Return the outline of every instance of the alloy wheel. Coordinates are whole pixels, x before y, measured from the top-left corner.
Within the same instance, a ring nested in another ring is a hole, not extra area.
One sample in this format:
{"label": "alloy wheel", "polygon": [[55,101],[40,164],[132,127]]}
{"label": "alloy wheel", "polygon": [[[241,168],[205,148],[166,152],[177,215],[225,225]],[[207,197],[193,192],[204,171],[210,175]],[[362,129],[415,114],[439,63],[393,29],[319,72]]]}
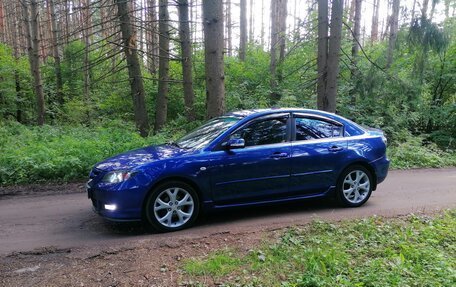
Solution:
{"label": "alloy wheel", "polygon": [[194,200],[192,196],[186,189],[179,187],[173,187],[163,190],[156,198],[153,207],[154,215],[156,219],[159,223],[165,227],[170,228],[178,228],[182,226],[189,221],[192,216],[195,209],[195,205]]}
{"label": "alloy wheel", "polygon": [[370,180],[368,175],[364,171],[360,170],[354,170],[349,173],[345,177],[343,182],[342,189],[344,198],[349,202],[353,204],[358,204],[362,202],[369,194],[370,190]]}

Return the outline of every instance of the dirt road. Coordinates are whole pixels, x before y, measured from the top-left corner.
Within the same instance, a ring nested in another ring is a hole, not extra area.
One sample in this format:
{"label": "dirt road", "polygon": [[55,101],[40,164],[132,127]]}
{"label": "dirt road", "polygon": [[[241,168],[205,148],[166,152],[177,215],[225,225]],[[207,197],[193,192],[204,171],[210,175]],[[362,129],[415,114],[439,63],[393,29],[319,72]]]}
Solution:
{"label": "dirt road", "polygon": [[[456,207],[456,168],[450,169],[438,169],[399,171],[391,171],[386,181],[379,186],[365,206],[352,209],[338,208],[328,203],[315,201],[297,204],[267,207],[217,214],[204,219],[196,227],[171,234],[174,238],[195,238],[224,232],[239,233],[268,230],[287,226],[304,224],[316,217],[334,220],[350,218],[356,218],[373,215],[394,216],[417,212],[430,212],[434,210]],[[67,194],[36,196],[19,196],[0,199],[0,255],[5,255],[15,251],[22,251],[49,246],[60,248],[112,246],[118,244],[132,243],[139,240],[165,240],[170,234],[149,234],[138,224],[113,224],[105,221],[92,212],[90,203],[85,193],[71,193]]]}

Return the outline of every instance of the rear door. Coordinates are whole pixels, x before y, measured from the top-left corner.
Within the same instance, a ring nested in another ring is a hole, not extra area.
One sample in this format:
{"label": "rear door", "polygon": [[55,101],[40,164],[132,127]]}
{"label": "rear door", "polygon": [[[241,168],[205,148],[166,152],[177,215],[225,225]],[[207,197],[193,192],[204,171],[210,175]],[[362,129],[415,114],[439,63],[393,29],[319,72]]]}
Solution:
{"label": "rear door", "polygon": [[343,136],[344,132],[342,124],[327,118],[313,115],[301,114],[293,114],[292,132],[291,165],[290,192],[295,195],[303,195],[320,194],[326,192],[331,187],[336,185],[338,173],[343,163],[347,153],[347,141]]}

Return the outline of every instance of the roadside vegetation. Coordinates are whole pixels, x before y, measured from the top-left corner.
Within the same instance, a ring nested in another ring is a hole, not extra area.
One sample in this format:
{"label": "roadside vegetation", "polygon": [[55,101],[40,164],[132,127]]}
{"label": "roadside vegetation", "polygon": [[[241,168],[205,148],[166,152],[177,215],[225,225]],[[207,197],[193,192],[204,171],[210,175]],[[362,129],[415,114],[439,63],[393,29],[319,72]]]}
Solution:
{"label": "roadside vegetation", "polygon": [[[302,7],[274,18],[285,20],[294,12],[297,21],[293,30],[281,24],[280,41],[253,32],[238,48],[238,38],[226,39],[226,47],[217,47],[224,61],[204,61],[209,57],[204,45],[201,8],[214,3],[240,12],[240,6],[231,1],[203,1],[201,6],[192,1],[161,1],[160,7],[176,14],[178,9],[191,9],[190,34],[192,41],[179,41],[190,35],[179,35],[179,25],[189,23],[188,19],[151,21],[169,13],[158,13],[157,9],[149,11],[141,1],[134,1],[139,8],[130,12],[122,1],[115,1],[117,6],[104,1],[87,1],[83,9],[67,9],[64,1],[29,1],[23,6],[17,1],[7,0],[2,7],[12,29],[0,30],[0,48],[0,186],[51,180],[67,181],[86,177],[92,165],[107,157],[131,149],[175,139],[211,117],[233,110],[275,107],[318,108],[342,115],[360,124],[384,130],[387,135],[392,168],[411,168],[456,166],[456,22],[454,1],[423,1],[423,6],[394,0],[395,5],[388,5],[388,19],[395,23],[384,31],[372,29],[371,34],[361,33],[363,23],[369,22],[361,7],[372,7],[365,1],[336,1],[350,4],[335,19],[343,18],[344,24],[330,25],[317,12],[328,12],[328,1],[293,1]],[[25,46],[24,18],[28,9],[38,9],[41,22],[31,21],[32,26],[41,25],[37,31],[62,32],[57,39],[48,34],[40,45]],[[120,21],[116,15],[119,8],[134,19],[140,19],[136,13],[147,10],[151,18],[145,22],[136,22],[132,26],[139,30],[131,35],[122,35]],[[318,32],[337,26],[340,31],[339,53],[324,52],[329,37]],[[217,83],[217,89],[209,91],[206,81],[213,73],[206,74],[213,62],[224,76]],[[169,37],[139,43],[145,39],[158,37],[158,21],[168,27],[160,35],[169,33]],[[233,29],[233,34],[247,32],[246,22],[232,19],[244,27],[226,26],[224,30]],[[328,69],[317,60],[318,55],[327,55],[332,66]],[[331,89],[331,108],[317,105],[327,98]],[[272,16],[266,0],[261,19]],[[158,40],[168,42],[169,52],[157,47]],[[378,6],[372,16],[372,24],[379,23]],[[338,75],[324,76],[320,71],[336,71],[338,66]],[[242,1],[246,5],[258,5],[261,1]],[[79,24],[81,18],[85,24],[95,20],[93,27]],[[55,22],[67,30],[47,26]],[[130,82],[130,74],[143,76]],[[122,49],[128,39],[132,49]],[[192,46],[190,50],[180,46],[184,42]],[[44,51],[31,52],[40,46]],[[53,19],[52,10],[59,11]],[[287,1],[271,1],[281,3],[286,6]],[[211,44],[214,39],[206,37]]]}
{"label": "roadside vegetation", "polygon": [[163,143],[175,139],[183,134],[182,130],[175,128],[170,131],[165,130],[159,134],[145,138],[141,137],[135,130],[134,125],[118,121],[110,121],[93,127],[77,126],[71,125],[55,126],[29,127],[13,122],[5,126],[0,126],[0,148],[2,152],[0,159],[0,185],[5,185],[51,181],[67,181],[83,179],[87,177],[90,170],[94,164],[108,157],[119,153],[153,144]]}
{"label": "roadside vegetation", "polygon": [[201,257],[187,260],[183,264],[184,275],[182,281],[195,286],[203,286],[215,283],[227,286],[356,286],[456,286],[456,210],[450,210],[434,216],[411,215],[406,217],[389,219],[375,216],[365,219],[330,223],[317,220],[303,227],[287,229],[276,241],[266,241],[260,246],[246,253],[236,249],[217,251]]}
{"label": "roadside vegetation", "polygon": [[[158,134],[143,138],[135,131],[134,125],[119,121],[100,122],[97,126],[91,127],[76,125],[29,127],[13,122],[6,125],[0,125],[0,148],[2,152],[0,158],[0,185],[5,185],[53,181],[62,182],[84,179],[94,164],[108,157],[125,151],[150,145],[164,143],[176,139],[201,122],[186,123],[183,118],[175,121]],[[452,151],[445,151],[432,142],[426,142],[425,138],[409,136],[402,142],[390,143],[388,154],[392,161],[392,168],[406,169],[411,168],[456,166],[456,153]]]}

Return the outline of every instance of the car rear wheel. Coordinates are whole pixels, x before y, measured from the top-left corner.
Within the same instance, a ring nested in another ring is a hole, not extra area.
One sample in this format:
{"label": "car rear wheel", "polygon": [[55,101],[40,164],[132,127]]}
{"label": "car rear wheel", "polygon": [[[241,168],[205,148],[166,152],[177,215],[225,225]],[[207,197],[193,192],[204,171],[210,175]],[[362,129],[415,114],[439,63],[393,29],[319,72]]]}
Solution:
{"label": "car rear wheel", "polygon": [[161,185],[154,189],[147,199],[145,207],[145,220],[156,230],[162,232],[177,231],[191,226],[197,218],[199,211],[199,201],[198,196],[194,189],[189,185],[182,182],[173,181]]}
{"label": "car rear wheel", "polygon": [[341,173],[337,187],[337,192],[336,196],[338,201],[342,206],[351,207],[357,207],[363,205],[369,198],[372,192],[372,184],[373,182],[371,173],[364,167],[359,165],[356,165],[349,167]]}

